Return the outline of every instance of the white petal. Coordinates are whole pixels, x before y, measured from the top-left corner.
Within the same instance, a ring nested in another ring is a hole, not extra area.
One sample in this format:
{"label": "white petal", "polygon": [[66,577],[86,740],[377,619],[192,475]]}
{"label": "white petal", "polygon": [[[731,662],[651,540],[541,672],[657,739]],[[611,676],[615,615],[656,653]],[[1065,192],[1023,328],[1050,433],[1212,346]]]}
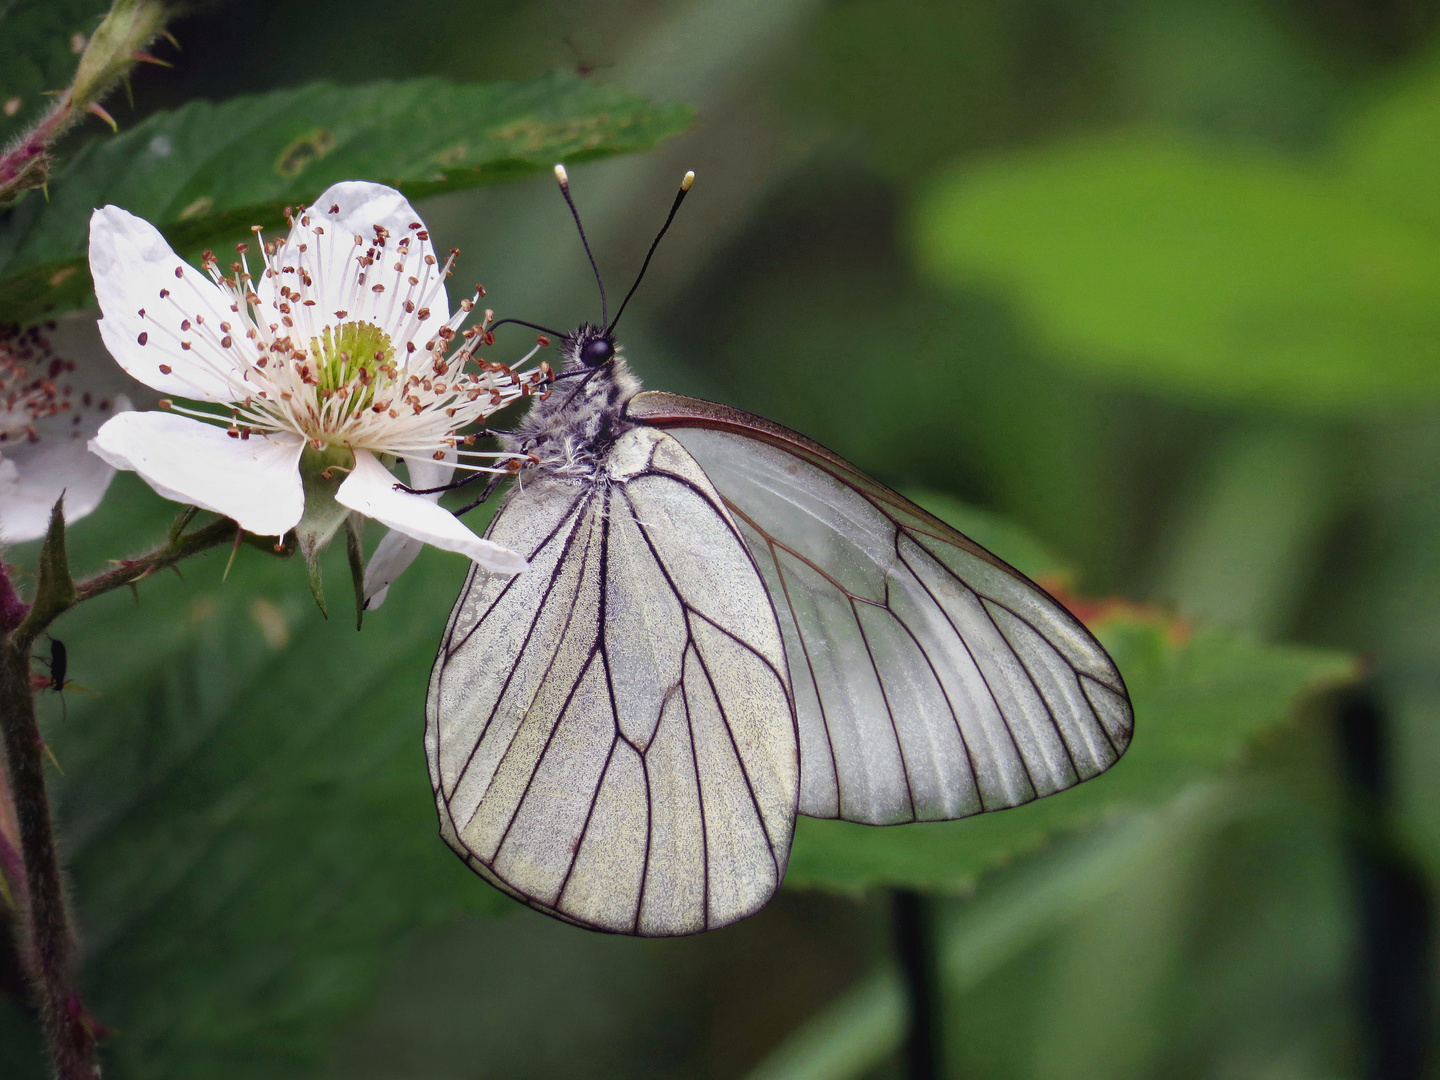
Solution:
{"label": "white petal", "polygon": [[[131,376],[161,392],[205,401],[230,402],[245,396],[235,368],[219,346],[220,322],[237,319],[230,300],[205,274],[181,260],[153,225],[112,204],[93,212],[90,225],[89,260],[101,311],[100,333],[112,356]],[[180,327],[188,319],[189,330]]]}
{"label": "white petal", "polygon": [[[406,458],[406,465],[409,478],[409,486],[414,489],[423,490],[442,487],[450,483],[454,474],[454,464],[459,458],[454,448],[450,448],[444,461],[422,458]],[[425,497],[432,501],[438,502],[442,492],[435,491]]]}
{"label": "white petal", "polygon": [[[364,321],[376,324],[389,334],[399,356],[406,356],[405,342],[414,340],[420,350],[449,319],[448,301],[432,243],[416,234],[426,231],[420,218],[400,192],[380,184],[348,180],[325,190],[295,223],[285,243],[271,261],[280,271],[278,280],[263,276],[256,286],[263,312],[278,311],[280,284],[317,302],[313,305],[291,305],[298,335],[308,340],[325,328],[342,322]],[[384,249],[375,246],[377,224],[388,232]],[[373,265],[363,267],[358,260],[375,251]],[[397,251],[400,240],[409,237],[406,253]],[[312,285],[305,286],[302,271],[309,273]],[[412,311],[405,312],[405,300],[411,300]]]}
{"label": "white petal", "polygon": [[158,412],[133,412],[117,416],[105,423],[89,447],[116,468],[134,470],[162,496],[179,502],[193,504],[234,519],[245,531],[264,536],[281,536],[299,522],[305,505],[298,464],[304,438],[289,433],[269,436],[254,435],[247,440],[229,437],[224,429],[173,414]]}
{"label": "white petal", "polygon": [[[364,580],[365,608],[374,611],[383,604],[391,584],[418,556],[424,546],[423,542],[398,531],[391,530],[383,537],[366,565]],[[409,477],[409,486],[416,489],[427,489],[441,487],[449,483],[454,473],[453,463],[458,456],[452,447],[445,462],[422,459],[407,459],[406,464]],[[421,496],[431,502],[439,502],[442,492],[434,491]]]}
{"label": "white petal", "polygon": [[[65,493],[65,521],[70,524],[88,515],[99,505],[113,477],[115,469],[88,450],[88,442],[111,415],[111,411],[81,413],[73,425],[68,412],[37,422],[40,441],[16,444],[5,449],[5,470],[0,475],[0,541],[10,543],[36,539],[43,536],[48,526],[50,512],[56,500]],[[122,395],[115,401],[114,412],[127,412],[132,408],[128,399]]]}
{"label": "white petal", "polygon": [[337,491],[336,498],[342,505],[417,539],[443,549],[463,554],[492,572],[514,574],[526,568],[527,562],[522,556],[476,535],[453,515],[425,497],[395,490],[396,479],[370,452],[356,450],[355,468]]}
{"label": "white petal", "polygon": [[383,604],[390,586],[403,571],[416,559],[426,543],[397,530],[391,530],[383,537],[366,565],[363,585],[366,610],[375,610]]}

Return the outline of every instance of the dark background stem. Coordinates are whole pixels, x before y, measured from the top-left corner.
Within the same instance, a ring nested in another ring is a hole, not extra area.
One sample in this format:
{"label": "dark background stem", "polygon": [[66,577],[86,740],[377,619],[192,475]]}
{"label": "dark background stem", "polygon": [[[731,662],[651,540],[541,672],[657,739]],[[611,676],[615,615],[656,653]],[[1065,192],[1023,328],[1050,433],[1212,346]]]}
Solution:
{"label": "dark background stem", "polygon": [[1344,766],[1355,825],[1348,851],[1360,924],[1355,977],[1364,1073],[1371,1080],[1420,1080],[1431,1075],[1434,1053],[1435,912],[1422,871],[1397,839],[1389,814],[1389,754],[1385,702],[1374,685],[1362,685],[1342,694],[1338,703],[1338,719]]}
{"label": "dark background stem", "polygon": [[904,1050],[905,1080],[940,1080],[942,1051],[940,1036],[938,978],[936,959],[936,938],[933,907],[930,901],[917,891],[897,888],[892,894],[892,903],[896,950],[906,994],[909,1027]]}

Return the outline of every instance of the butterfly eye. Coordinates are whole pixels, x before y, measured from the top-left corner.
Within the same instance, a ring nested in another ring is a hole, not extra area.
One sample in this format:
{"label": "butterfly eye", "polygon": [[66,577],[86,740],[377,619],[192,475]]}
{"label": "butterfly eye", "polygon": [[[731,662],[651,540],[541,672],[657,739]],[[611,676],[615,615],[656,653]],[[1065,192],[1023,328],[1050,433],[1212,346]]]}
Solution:
{"label": "butterfly eye", "polygon": [[585,344],[580,351],[580,359],[588,367],[594,368],[602,365],[614,357],[615,351],[613,343],[605,338],[597,338]]}

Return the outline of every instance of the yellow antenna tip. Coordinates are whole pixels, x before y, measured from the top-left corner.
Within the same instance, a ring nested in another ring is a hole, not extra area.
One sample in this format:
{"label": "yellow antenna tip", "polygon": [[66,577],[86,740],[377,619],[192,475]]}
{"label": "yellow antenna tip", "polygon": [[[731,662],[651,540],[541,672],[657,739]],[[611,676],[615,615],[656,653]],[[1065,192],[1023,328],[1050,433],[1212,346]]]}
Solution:
{"label": "yellow antenna tip", "polygon": [[568,174],[563,164],[557,163],[554,167],[554,173],[558,182],[562,186],[568,186]]}
{"label": "yellow antenna tip", "polygon": [[685,173],[680,188],[681,192],[688,192],[695,180],[695,172],[692,170]]}

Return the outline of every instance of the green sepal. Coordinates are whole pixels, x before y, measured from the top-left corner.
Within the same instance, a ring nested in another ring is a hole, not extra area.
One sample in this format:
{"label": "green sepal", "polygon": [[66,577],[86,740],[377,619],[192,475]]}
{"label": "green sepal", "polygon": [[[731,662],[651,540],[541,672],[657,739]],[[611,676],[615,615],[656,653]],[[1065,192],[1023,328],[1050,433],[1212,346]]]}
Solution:
{"label": "green sepal", "polygon": [[328,612],[325,601],[318,552],[313,550],[305,553],[308,581],[311,593],[323,617],[328,620]]}
{"label": "green sepal", "polygon": [[15,644],[22,650],[26,650],[41,630],[76,602],[76,590],[68,568],[63,503],[63,493],[53,506],[47,531],[40,555],[36,589],[30,612],[15,632]]}
{"label": "green sepal", "polygon": [[356,606],[356,630],[361,631],[365,606],[364,580],[365,572],[365,562],[362,543],[364,523],[363,516],[352,512],[346,520],[347,554],[353,582]]}
{"label": "green sepal", "polygon": [[198,512],[199,508],[194,505],[187,505],[178,512],[171,525],[168,534],[169,543],[174,544],[183,534],[185,529],[191,522]]}
{"label": "green sepal", "polygon": [[345,447],[327,447],[318,451],[308,444],[301,455],[300,466],[305,503],[302,518],[294,530],[302,553],[308,562],[330,541],[350,512],[336,501],[335,495],[354,463],[354,454]]}

